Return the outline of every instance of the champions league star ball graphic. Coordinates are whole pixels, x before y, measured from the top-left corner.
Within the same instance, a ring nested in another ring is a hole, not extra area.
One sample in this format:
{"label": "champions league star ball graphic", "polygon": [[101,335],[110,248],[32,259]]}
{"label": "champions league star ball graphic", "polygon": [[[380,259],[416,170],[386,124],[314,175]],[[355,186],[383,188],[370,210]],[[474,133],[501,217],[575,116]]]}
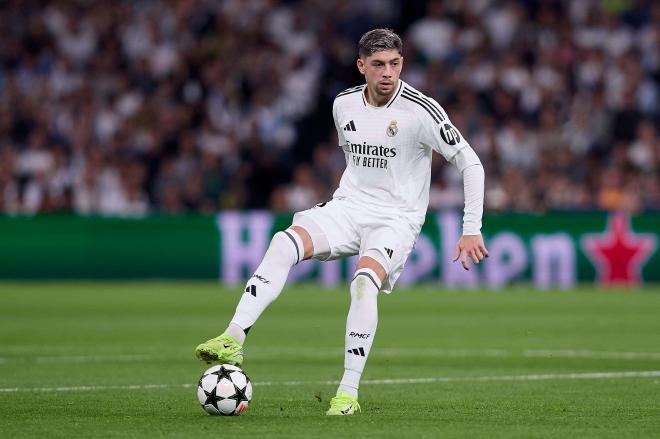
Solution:
{"label": "champions league star ball graphic", "polygon": [[241,414],[247,409],[252,397],[252,385],[247,375],[237,366],[226,364],[214,366],[205,371],[199,381],[197,392],[198,401],[206,412],[212,415],[232,416]]}

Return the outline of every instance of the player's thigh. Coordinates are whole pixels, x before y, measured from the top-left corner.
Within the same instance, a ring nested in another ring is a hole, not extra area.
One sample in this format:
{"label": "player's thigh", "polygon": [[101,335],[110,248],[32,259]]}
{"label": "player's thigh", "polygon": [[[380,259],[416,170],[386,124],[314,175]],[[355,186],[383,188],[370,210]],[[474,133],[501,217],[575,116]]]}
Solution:
{"label": "player's thigh", "polygon": [[322,203],[312,208],[295,214],[292,225],[301,227],[308,232],[313,243],[313,258],[325,261],[358,254],[360,246],[360,237],[350,214],[350,207],[342,200],[334,199],[326,203]]}

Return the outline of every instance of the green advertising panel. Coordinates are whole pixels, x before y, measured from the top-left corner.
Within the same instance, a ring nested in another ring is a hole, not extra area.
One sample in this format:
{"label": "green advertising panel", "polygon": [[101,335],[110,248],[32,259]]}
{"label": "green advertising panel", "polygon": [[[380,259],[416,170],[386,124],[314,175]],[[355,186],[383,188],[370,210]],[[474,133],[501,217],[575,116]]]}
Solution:
{"label": "green advertising panel", "polygon": [[125,279],[154,278],[208,279],[218,277],[218,231],[212,216],[166,216],[143,219],[130,219],[46,215],[30,217],[0,217],[0,278],[11,279],[68,279],[72,278]]}
{"label": "green advertising panel", "polygon": [[[235,212],[227,211],[214,216],[155,216],[137,219],[48,215],[29,217],[0,217],[0,279],[216,279],[229,284],[242,284],[258,265],[273,233],[287,227],[291,221],[291,215],[274,215],[266,211]],[[495,287],[519,281],[533,282],[540,287],[570,287],[578,282],[594,282],[630,285],[660,281],[660,256],[657,250],[657,237],[660,232],[660,213],[630,216],[620,213],[486,214],[483,232],[490,254],[488,260],[475,269],[466,271],[450,260],[461,229],[461,213],[449,211],[428,214],[424,227],[399,282],[404,285],[419,282],[432,282],[464,287],[483,285]],[[355,257],[344,261],[327,262],[303,261],[291,271],[291,280],[315,280],[327,285],[339,284],[350,276],[356,263]]]}

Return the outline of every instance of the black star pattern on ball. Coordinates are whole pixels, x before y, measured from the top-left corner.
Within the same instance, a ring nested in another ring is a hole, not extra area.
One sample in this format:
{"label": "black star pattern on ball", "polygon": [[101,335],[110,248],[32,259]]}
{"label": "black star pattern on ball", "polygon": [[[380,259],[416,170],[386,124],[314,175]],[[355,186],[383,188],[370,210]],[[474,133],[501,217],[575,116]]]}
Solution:
{"label": "black star pattern on ball", "polygon": [[218,398],[216,394],[217,385],[216,387],[215,385],[211,391],[212,392],[208,392],[202,388],[206,396],[206,400],[204,404],[205,405],[210,405],[220,412],[220,410],[217,404],[218,402]]}
{"label": "black star pattern on ball", "polygon": [[244,389],[240,389],[236,384],[234,384],[235,392],[236,393],[228,398],[228,399],[235,400],[236,402],[236,406],[238,407],[243,401],[247,402],[249,400],[248,399],[245,393],[247,388],[247,385]]}
{"label": "black star pattern on ball", "polygon": [[230,375],[230,373],[235,372],[235,370],[226,369],[222,366],[220,369],[210,374],[218,376],[218,382],[223,378],[225,378],[232,382]]}

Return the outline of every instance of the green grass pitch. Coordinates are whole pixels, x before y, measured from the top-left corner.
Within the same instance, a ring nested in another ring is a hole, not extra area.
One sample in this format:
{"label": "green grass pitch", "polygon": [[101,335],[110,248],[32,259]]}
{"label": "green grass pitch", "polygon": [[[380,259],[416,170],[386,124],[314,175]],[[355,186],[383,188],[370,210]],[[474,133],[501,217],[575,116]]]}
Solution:
{"label": "green grass pitch", "polygon": [[437,285],[402,289],[379,299],[379,326],[360,392],[363,413],[347,418],[328,418],[323,415],[343,370],[343,329],[349,302],[347,287],[327,290],[311,285],[289,287],[253,328],[248,339],[244,369],[254,383],[254,399],[246,414],[234,418],[210,417],[197,405],[195,385],[205,366],[192,358],[195,344],[222,332],[242,289],[225,289],[214,283],[141,282],[41,283],[0,283],[0,437],[230,437],[234,438],[305,437],[520,437],[638,438],[660,436],[660,287],[649,287],[633,292],[584,287],[571,291],[536,291],[522,286],[498,291],[448,291]]}

